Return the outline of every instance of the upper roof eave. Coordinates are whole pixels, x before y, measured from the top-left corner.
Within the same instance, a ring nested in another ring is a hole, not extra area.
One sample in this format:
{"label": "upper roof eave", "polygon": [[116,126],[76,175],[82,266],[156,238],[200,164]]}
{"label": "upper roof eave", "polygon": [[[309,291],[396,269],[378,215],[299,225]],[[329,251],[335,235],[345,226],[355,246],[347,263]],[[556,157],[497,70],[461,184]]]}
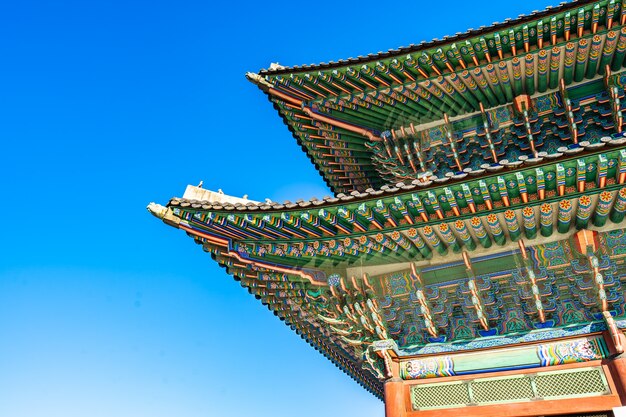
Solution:
{"label": "upper roof eave", "polygon": [[533,21],[545,17],[581,7],[593,3],[597,2],[597,0],[575,0],[571,2],[563,2],[556,6],[549,6],[541,11],[534,11],[527,15],[523,14],[514,19],[507,19],[503,22],[497,22],[489,26],[468,30],[464,33],[460,33],[453,36],[446,36],[443,40],[436,39],[429,41],[422,41],[419,45],[412,44],[408,46],[368,55],[354,58],[341,59],[338,61],[323,62],[319,64],[299,65],[288,67],[281,66],[274,69],[261,69],[258,75],[267,76],[280,75],[332,69],[344,67],[357,64],[364,64],[398,56],[409,53],[417,52],[432,48],[440,47],[449,44],[486,34]]}

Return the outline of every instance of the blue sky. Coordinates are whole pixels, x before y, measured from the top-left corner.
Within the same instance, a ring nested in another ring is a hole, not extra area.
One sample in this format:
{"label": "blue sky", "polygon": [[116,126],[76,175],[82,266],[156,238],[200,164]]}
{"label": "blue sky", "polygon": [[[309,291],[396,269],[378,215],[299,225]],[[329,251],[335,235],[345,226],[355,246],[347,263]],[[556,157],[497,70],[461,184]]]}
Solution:
{"label": "blue sky", "polygon": [[71,1],[41,2],[23,1],[0,4],[0,144],[0,198],[4,209],[0,243],[0,417],[197,416],[383,416],[383,405],[299,338],[211,261],[188,237],[152,218],[144,208],[151,200],[165,204],[171,196],[181,196],[186,185],[204,180],[205,187],[259,200],[268,197],[276,201],[330,194],[263,94],[243,77],[245,72],[267,67],[271,61],[291,65],[337,60],[428,40],[546,7],[547,2],[432,2],[395,3],[279,2],[234,3],[139,1]]}

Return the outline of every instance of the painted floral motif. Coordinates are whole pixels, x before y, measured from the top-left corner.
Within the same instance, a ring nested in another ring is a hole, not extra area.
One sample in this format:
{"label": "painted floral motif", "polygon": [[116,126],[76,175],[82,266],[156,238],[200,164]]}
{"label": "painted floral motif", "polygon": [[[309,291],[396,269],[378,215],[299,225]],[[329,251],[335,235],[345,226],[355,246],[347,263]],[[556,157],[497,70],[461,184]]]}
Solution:
{"label": "painted floral motif", "polygon": [[404,379],[419,379],[451,376],[455,375],[451,358],[444,356],[444,357],[421,359],[423,360],[411,360],[403,363],[402,375]]}
{"label": "painted floral motif", "polygon": [[541,366],[550,366],[578,362],[582,362],[600,359],[603,357],[603,349],[600,345],[600,338],[590,340],[586,339],[569,341],[558,343],[542,345],[537,348],[537,353],[541,361]]}

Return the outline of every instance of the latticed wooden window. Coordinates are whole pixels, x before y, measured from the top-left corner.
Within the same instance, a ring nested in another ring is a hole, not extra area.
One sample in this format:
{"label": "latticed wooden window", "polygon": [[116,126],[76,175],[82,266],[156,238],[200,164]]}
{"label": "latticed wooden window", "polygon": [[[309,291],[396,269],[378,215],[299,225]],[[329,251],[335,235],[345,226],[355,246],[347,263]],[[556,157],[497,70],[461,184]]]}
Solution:
{"label": "latticed wooden window", "polygon": [[433,384],[413,386],[411,394],[413,408],[416,409],[446,407],[465,405],[471,403],[466,383],[460,382],[458,383]]}
{"label": "latticed wooden window", "polygon": [[471,389],[474,402],[479,403],[507,402],[517,400],[523,400],[532,399],[534,395],[530,378],[521,376],[523,377],[500,379],[492,379],[476,380],[471,383]]}
{"label": "latticed wooden window", "polygon": [[485,378],[446,383],[419,384],[411,387],[411,402],[414,410],[458,407],[464,405],[475,405],[525,401],[545,399],[554,399],[603,395],[610,392],[604,373],[600,367],[594,367],[562,371],[539,372],[535,374]]}
{"label": "latticed wooden window", "polygon": [[537,390],[537,395],[542,398],[549,397],[567,397],[593,393],[602,394],[607,391],[607,386],[601,368],[594,368],[576,372],[564,372],[544,374],[539,374],[535,379]]}

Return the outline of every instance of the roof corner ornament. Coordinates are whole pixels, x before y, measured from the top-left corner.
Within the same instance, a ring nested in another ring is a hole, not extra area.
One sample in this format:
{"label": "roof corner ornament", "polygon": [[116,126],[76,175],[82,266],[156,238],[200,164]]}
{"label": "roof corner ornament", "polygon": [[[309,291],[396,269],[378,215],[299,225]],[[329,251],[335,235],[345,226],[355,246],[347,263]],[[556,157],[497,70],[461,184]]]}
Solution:
{"label": "roof corner ornament", "polygon": [[160,219],[167,224],[171,225],[178,228],[180,223],[181,219],[175,216],[170,208],[162,206],[162,205],[152,202],[148,204],[147,209],[151,214]]}
{"label": "roof corner ornament", "polygon": [[164,218],[166,214],[168,209],[165,207],[159,204],[152,202],[150,202],[147,207],[147,209],[151,214],[160,219]]}
{"label": "roof corner ornament", "polygon": [[246,76],[247,79],[255,84],[264,91],[268,91],[267,90],[274,87],[272,84],[266,80],[266,78],[258,74],[251,72],[247,72],[245,76]]}
{"label": "roof corner ornament", "polygon": [[278,70],[282,70],[286,68],[286,67],[281,65],[277,62],[273,63],[270,63],[269,70],[273,70],[271,71]]}

